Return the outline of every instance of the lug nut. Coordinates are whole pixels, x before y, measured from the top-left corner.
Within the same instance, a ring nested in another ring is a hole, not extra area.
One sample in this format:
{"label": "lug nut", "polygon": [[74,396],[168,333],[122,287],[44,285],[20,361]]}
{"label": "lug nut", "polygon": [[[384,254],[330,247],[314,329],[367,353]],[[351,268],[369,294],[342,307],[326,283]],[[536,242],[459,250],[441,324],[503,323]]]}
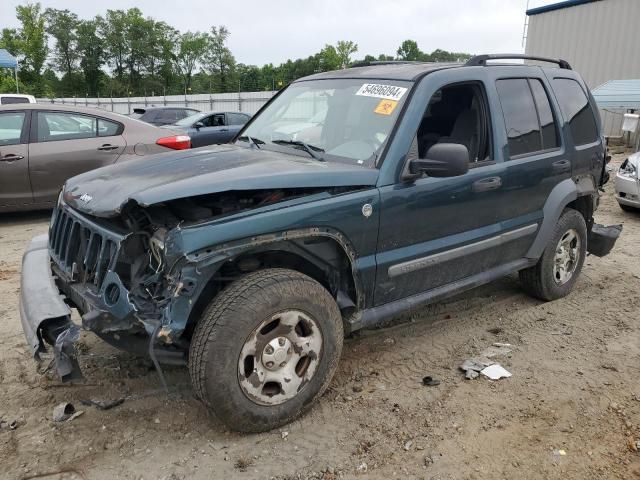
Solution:
{"label": "lug nut", "polygon": [[266,363],[266,367],[270,368],[274,366],[274,363],[270,361]]}
{"label": "lug nut", "polygon": [[286,362],[282,362],[280,365],[280,367],[284,367],[286,364]]}
{"label": "lug nut", "polygon": [[274,350],[272,346],[271,345],[267,345],[265,349],[265,352],[268,354],[273,354]]}
{"label": "lug nut", "polygon": [[281,337],[278,340],[278,342],[280,346],[284,346],[285,342],[285,339]]}

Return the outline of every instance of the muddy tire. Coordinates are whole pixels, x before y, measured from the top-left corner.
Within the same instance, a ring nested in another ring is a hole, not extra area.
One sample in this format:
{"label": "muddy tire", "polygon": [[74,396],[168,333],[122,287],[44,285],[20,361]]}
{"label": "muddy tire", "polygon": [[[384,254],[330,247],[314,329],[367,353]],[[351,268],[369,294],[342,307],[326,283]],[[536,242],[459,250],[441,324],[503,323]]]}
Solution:
{"label": "muddy tire", "polygon": [[322,285],[306,275],[288,269],[268,269],[248,274],[231,284],[214,299],[205,310],[195,330],[190,347],[189,369],[195,393],[226,425],[235,430],[246,432],[262,432],[284,425],[302,414],[327,388],[337,367],[343,343],[343,326],[340,312],[334,299]]}
{"label": "muddy tire", "polygon": [[587,244],[587,232],[585,220],[578,211],[571,209],[566,209],[562,214],[557,223],[552,237],[536,265],[520,271],[519,276],[524,290],[529,294],[537,298],[548,301],[557,299],[566,296],[572,289],[579,275],[585,259]]}

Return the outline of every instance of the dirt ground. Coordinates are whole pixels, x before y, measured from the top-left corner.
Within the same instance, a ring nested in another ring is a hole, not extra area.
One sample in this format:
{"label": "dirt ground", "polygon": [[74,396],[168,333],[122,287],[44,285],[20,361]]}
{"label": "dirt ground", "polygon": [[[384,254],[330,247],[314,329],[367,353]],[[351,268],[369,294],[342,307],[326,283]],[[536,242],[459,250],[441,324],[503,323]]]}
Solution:
{"label": "dirt ground", "polygon": [[[193,397],[187,370],[175,367],[167,372],[172,394],[165,395],[149,362],[115,350],[88,333],[82,335],[80,361],[87,383],[63,386],[48,373],[40,374],[28,352],[20,325],[18,303],[21,254],[29,238],[47,230],[48,212],[0,216],[0,478],[5,479],[242,479],[347,478],[506,479],[640,479],[640,452],[634,451],[640,436],[640,261],[640,214],[623,213],[614,200],[610,182],[597,215],[599,223],[624,223],[624,231],[612,254],[604,258],[588,257],[576,288],[567,298],[546,304],[530,298],[521,291],[516,277],[509,277],[446,302],[425,308],[386,329],[367,332],[346,341],[340,366],[331,387],[308,415],[281,430],[248,436],[228,431]],[[496,342],[511,343],[514,351],[497,359],[514,376],[493,382],[485,378],[466,380],[458,365]],[[71,402],[84,413],[70,422],[53,423],[52,410],[59,402]],[[84,399],[112,399],[125,397],[123,404],[105,412],[79,402]],[[428,388],[420,383],[426,374],[438,378],[442,384]]]}

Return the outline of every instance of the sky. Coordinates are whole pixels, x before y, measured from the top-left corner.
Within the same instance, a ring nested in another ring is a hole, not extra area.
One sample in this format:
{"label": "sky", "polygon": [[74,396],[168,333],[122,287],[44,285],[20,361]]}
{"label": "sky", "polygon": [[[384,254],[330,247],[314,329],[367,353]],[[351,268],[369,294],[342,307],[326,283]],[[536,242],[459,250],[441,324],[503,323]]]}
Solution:
{"label": "sky", "polygon": [[[91,18],[97,14],[105,15],[106,9],[126,9],[136,6],[147,16],[164,21],[181,31],[206,31],[213,25],[225,25],[230,32],[229,46],[238,63],[261,65],[268,63],[278,64],[289,59],[303,58],[315,54],[326,44],[334,44],[339,40],[350,40],[356,42],[359,48],[353,59],[361,58],[368,53],[376,56],[382,53],[393,55],[404,39],[416,40],[421,50],[430,52],[438,48],[451,51],[473,53],[523,52],[522,38],[527,2],[530,8],[555,2],[551,0],[379,0],[248,0],[238,1],[190,0],[177,2],[173,0],[109,0],[100,2],[83,0],[40,0],[43,8],[69,9],[85,19]],[[0,28],[19,26],[15,16],[15,7],[26,2],[22,0],[0,0]]]}

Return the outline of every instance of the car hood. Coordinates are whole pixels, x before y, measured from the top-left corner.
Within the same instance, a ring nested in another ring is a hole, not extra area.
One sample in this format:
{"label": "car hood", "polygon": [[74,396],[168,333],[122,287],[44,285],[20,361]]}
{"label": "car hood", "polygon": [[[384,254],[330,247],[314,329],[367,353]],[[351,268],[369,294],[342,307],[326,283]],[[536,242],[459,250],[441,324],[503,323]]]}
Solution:
{"label": "car hood", "polygon": [[100,217],[110,217],[118,215],[125,204],[132,200],[142,206],[146,206],[186,197],[230,191],[269,189],[357,186],[372,186],[376,184],[379,170],[329,161],[324,162],[291,154],[233,145],[222,145],[156,155],[108,166],[79,175],[68,180],[64,189],[64,201],[77,210]]}

